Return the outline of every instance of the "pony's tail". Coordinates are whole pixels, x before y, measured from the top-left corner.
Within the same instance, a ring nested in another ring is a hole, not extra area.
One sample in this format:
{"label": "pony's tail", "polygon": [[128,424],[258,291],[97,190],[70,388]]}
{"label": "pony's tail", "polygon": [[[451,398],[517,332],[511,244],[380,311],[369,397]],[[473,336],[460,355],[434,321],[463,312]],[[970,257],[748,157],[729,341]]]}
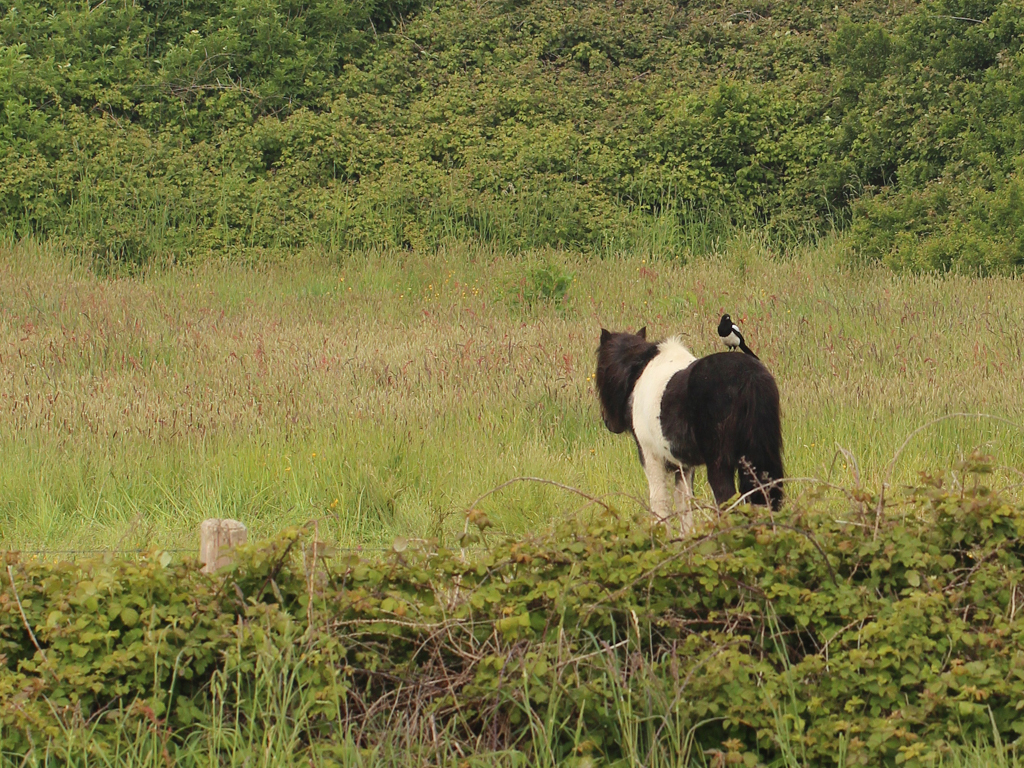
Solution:
{"label": "pony's tail", "polygon": [[744,494],[763,488],[762,493],[754,493],[751,497],[751,502],[769,505],[774,511],[780,508],[784,498],[782,480],[784,476],[780,397],[775,381],[768,374],[751,376],[744,384],[738,394],[736,413],[736,464],[738,468],[740,493]]}

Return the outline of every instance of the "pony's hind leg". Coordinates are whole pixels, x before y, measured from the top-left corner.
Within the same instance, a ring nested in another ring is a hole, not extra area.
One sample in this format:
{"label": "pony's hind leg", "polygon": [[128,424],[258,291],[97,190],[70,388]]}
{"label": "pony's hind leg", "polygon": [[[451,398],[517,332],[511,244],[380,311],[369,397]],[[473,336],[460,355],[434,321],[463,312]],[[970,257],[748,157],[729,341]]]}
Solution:
{"label": "pony's hind leg", "polygon": [[694,471],[693,467],[684,468],[680,467],[674,474],[675,481],[674,494],[674,509],[680,525],[680,534],[685,537],[693,530],[693,513],[692,508]]}
{"label": "pony's hind leg", "polygon": [[708,480],[713,492],[716,503],[720,506],[736,494],[736,489],[734,475],[736,470],[723,461],[715,461],[707,464]]}
{"label": "pony's hind leg", "polygon": [[751,494],[747,497],[752,504],[768,506],[776,512],[780,508],[783,494],[780,481],[772,479],[768,472],[764,472],[758,477],[756,471],[748,461],[741,459],[739,470],[739,487],[741,495]]}

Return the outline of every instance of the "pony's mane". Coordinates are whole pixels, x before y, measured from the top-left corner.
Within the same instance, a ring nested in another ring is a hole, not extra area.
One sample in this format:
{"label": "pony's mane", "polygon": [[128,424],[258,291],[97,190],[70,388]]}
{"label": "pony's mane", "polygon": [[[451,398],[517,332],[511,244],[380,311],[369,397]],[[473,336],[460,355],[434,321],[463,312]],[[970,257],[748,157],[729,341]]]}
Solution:
{"label": "pony's mane", "polygon": [[648,363],[659,354],[659,346],[647,341],[644,335],[624,333],[611,333],[604,330],[597,355],[596,385],[606,426],[614,433],[620,433],[632,427],[629,404],[634,385]]}

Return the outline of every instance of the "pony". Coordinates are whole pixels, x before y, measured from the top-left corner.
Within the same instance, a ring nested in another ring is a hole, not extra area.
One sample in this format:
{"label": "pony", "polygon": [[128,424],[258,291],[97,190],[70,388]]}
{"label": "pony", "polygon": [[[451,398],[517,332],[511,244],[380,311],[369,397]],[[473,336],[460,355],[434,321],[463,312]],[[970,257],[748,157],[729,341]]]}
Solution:
{"label": "pony", "polygon": [[779,393],[775,380],[764,364],[753,356],[721,352],[697,359],[676,336],[655,344],[646,340],[646,327],[634,334],[602,330],[597,355],[596,387],[604,423],[612,433],[632,433],[649,483],[651,513],[665,520],[672,511],[681,514],[684,533],[693,527],[688,498],[692,495],[694,467],[703,464],[718,506],[736,494],[735,478],[738,472],[740,491],[752,501],[778,511],[783,499],[783,451]]}

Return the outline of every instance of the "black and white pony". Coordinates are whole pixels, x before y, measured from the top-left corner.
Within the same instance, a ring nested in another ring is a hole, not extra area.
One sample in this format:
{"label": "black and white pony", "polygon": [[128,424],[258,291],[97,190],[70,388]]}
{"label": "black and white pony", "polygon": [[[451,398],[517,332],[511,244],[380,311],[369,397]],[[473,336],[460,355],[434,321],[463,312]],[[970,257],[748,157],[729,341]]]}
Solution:
{"label": "black and white pony", "polygon": [[782,442],[779,393],[775,381],[765,365],[752,356],[722,352],[698,359],[675,337],[656,344],[647,341],[645,327],[636,334],[602,331],[597,356],[596,386],[606,427],[613,433],[632,432],[649,482],[651,512],[665,520],[673,510],[681,515],[684,532],[693,527],[689,505],[695,465],[706,465],[708,481],[719,505],[736,494],[735,478],[738,471],[741,494],[751,493],[750,501],[779,509],[783,499]]}

